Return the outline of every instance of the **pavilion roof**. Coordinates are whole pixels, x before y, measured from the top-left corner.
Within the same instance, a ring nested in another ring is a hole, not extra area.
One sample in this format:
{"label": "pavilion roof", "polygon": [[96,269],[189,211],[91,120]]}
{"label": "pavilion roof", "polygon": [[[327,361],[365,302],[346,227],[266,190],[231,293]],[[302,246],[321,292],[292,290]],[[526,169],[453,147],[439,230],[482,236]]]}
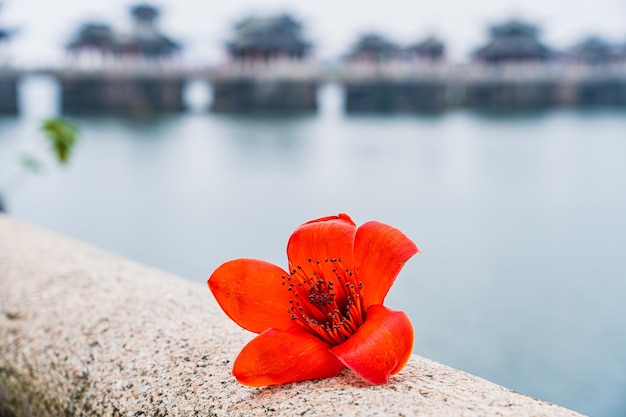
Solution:
{"label": "pavilion roof", "polygon": [[585,39],[573,47],[569,52],[569,56],[576,59],[584,61],[604,61],[618,58],[620,55],[619,47],[611,44],[607,41],[597,36],[590,36]]}
{"label": "pavilion roof", "polygon": [[115,36],[109,24],[101,22],[87,22],[82,24],[74,38],[66,46],[71,49],[85,45],[100,45],[106,42],[107,43],[111,44],[115,43]]}
{"label": "pavilion roof", "polygon": [[508,36],[519,36],[536,37],[538,34],[538,30],[537,26],[521,21],[517,19],[512,19],[508,21],[498,25],[494,25],[490,28],[490,32],[493,37]]}
{"label": "pavilion roof", "polygon": [[374,32],[372,32],[361,35],[357,41],[352,47],[347,57],[355,57],[361,54],[371,54],[379,56],[386,55],[392,55],[396,53],[400,50],[399,46],[382,35]]}
{"label": "pavilion roof", "polygon": [[228,47],[232,50],[252,48],[265,49],[290,49],[309,48],[312,44],[304,39],[302,33],[302,25],[291,16],[287,14],[282,15],[265,17],[249,17],[239,22],[234,26],[235,32],[232,40],[227,43]]}
{"label": "pavilion roof", "polygon": [[480,59],[515,58],[546,58],[551,54],[551,50],[537,39],[538,33],[537,27],[517,20],[512,20],[503,24],[492,26],[490,31],[492,38],[487,44],[475,52],[475,56]]}
{"label": "pavilion roof", "polygon": [[8,30],[9,29],[0,28],[0,42],[3,41],[8,40],[12,35],[12,31]]}
{"label": "pavilion roof", "polygon": [[138,18],[144,18],[153,19],[159,16],[159,9],[149,4],[145,3],[135,4],[131,9],[131,14]]}
{"label": "pavilion roof", "polygon": [[407,47],[407,50],[411,52],[422,53],[429,53],[438,52],[443,53],[445,46],[443,42],[437,38],[431,36],[425,39]]}

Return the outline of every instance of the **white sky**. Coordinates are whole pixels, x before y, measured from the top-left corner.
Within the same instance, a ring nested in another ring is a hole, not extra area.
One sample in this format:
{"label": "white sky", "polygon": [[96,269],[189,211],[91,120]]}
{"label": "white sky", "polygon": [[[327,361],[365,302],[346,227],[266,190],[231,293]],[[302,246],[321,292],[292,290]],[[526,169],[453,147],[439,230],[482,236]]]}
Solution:
{"label": "white sky", "polygon": [[[432,34],[444,39],[450,59],[457,61],[466,59],[470,51],[485,41],[487,26],[517,16],[540,26],[542,39],[549,45],[557,48],[570,46],[589,34],[597,34],[614,43],[626,43],[626,0],[383,0],[255,0],[233,0],[211,1],[189,0],[156,0],[150,3],[161,8],[160,26],[163,32],[184,43],[188,61],[195,63],[217,63],[223,58],[223,43],[229,37],[231,24],[252,13],[264,14],[287,11],[304,22],[306,35],[316,44],[315,55],[322,59],[331,59],[345,52],[361,32],[376,31],[402,44],[412,43]],[[62,46],[82,22],[95,20],[109,22],[115,29],[124,30],[130,26],[129,7],[139,1],[125,0],[5,0],[0,12],[0,26],[20,28],[20,32],[10,45],[10,52],[13,62],[18,65],[41,66],[60,63],[63,56]]]}

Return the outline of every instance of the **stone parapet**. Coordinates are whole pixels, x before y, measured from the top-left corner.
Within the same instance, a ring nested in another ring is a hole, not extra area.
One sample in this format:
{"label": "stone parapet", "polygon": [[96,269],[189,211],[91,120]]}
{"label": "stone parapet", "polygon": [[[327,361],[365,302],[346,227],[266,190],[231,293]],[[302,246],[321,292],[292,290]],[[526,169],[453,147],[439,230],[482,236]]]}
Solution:
{"label": "stone parapet", "polygon": [[[268,416],[328,415],[333,416],[581,416],[576,412],[528,397],[471,375],[415,355],[410,360],[406,367],[385,386],[369,386],[347,370],[335,378],[264,388],[251,388],[240,385],[231,375],[232,362],[241,348],[253,335],[238,327],[222,313],[205,285],[188,281],[101,251],[79,242],[23,224],[6,216],[0,216],[0,416],[8,416]],[[207,259],[207,276],[216,264]]]}

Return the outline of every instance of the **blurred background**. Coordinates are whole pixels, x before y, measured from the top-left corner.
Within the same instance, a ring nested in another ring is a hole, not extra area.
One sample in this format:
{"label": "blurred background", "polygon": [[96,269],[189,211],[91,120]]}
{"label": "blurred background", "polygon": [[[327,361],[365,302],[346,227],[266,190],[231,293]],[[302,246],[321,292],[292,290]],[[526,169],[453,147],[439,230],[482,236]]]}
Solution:
{"label": "blurred background", "polygon": [[[286,266],[285,248],[289,235],[301,222],[345,211],[359,224],[374,219],[397,226],[424,251],[409,261],[386,299],[389,306],[409,312],[416,330],[415,353],[477,375],[520,392],[594,416],[626,416],[626,60],[626,4],[622,0],[568,1],[481,0],[462,4],[448,0],[419,4],[405,0],[378,2],[286,2],[240,0],[207,5],[188,0],[152,3],[7,0],[0,2],[0,205],[9,215],[202,283],[221,262],[252,256]],[[44,165],[39,175],[24,171],[24,153],[46,160],[48,153],[39,128],[44,119],[63,115],[81,130],[69,166]]]}

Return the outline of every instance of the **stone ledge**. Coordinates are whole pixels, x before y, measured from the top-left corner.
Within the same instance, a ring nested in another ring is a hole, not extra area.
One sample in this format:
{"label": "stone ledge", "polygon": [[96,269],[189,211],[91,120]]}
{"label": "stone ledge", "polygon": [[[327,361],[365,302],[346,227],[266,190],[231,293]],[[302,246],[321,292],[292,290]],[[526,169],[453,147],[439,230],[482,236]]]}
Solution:
{"label": "stone ledge", "polygon": [[[415,355],[401,373],[385,386],[369,387],[347,370],[336,378],[266,388],[248,388],[237,383],[230,373],[233,358],[253,335],[239,328],[223,315],[206,287],[123,259],[75,241],[0,216],[0,415],[5,416],[236,416],[297,415],[369,416],[581,416],[576,412],[522,395],[482,379]],[[207,276],[212,267],[207,260]]]}

